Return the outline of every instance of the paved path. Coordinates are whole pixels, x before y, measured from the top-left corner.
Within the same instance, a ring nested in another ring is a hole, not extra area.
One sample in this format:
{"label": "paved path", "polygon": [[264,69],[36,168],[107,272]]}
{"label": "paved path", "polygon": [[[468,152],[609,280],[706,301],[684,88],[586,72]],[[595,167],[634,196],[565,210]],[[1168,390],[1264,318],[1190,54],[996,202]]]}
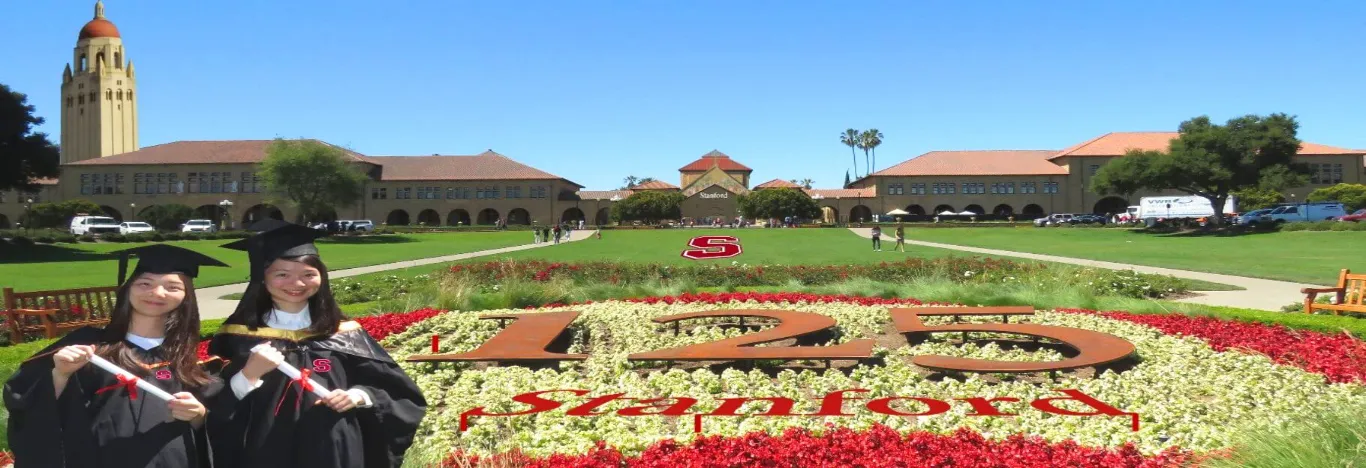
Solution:
{"label": "paved path", "polygon": [[[1324,286],[1202,272],[1074,258],[919,241],[907,239],[906,244],[969,252],[993,256],[1014,257],[1044,261],[1118,270],[1133,270],[1141,273],[1158,274],[1242,287],[1245,291],[1201,291],[1195,296],[1177,300],[1181,302],[1264,310],[1279,311],[1283,306],[1302,301],[1304,297],[1300,292],[1301,288]],[[855,234],[871,239],[871,228],[850,228]],[[884,252],[896,243],[890,238],[883,233]]]}
{"label": "paved path", "polygon": [[[510,252],[554,246],[551,242],[540,244],[529,244],[450,255],[389,263],[339,270],[329,272],[329,278],[333,279],[418,266],[449,262]],[[226,295],[244,293],[248,283],[239,283],[196,289],[196,296],[201,318],[206,319],[227,318],[235,309],[239,301],[218,299]],[[570,242],[589,238],[595,234],[596,230],[576,230],[571,232]]]}

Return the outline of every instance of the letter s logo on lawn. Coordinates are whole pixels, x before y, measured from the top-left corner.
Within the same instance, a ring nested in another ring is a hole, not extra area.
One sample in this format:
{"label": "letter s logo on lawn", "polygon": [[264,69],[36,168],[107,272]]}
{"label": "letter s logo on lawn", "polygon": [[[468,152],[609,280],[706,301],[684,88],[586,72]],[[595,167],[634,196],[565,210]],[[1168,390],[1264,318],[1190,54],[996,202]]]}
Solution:
{"label": "letter s logo on lawn", "polygon": [[732,236],[699,236],[690,240],[688,244],[693,249],[683,250],[682,257],[695,260],[729,258],[739,255],[742,251],[741,247],[737,238]]}

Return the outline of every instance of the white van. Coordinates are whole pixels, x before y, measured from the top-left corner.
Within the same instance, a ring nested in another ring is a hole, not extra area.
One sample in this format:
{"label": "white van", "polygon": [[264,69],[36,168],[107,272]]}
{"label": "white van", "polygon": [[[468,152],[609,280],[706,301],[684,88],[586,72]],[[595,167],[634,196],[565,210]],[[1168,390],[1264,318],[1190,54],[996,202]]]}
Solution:
{"label": "white van", "polygon": [[72,220],[69,228],[72,235],[98,234],[105,233],[120,233],[120,225],[113,218],[105,216],[75,216]]}
{"label": "white van", "polygon": [[1347,212],[1343,204],[1339,202],[1305,202],[1294,204],[1284,204],[1271,211],[1266,217],[1269,221],[1278,224],[1288,222],[1306,222],[1313,221],[1334,220],[1342,216],[1346,216]]}

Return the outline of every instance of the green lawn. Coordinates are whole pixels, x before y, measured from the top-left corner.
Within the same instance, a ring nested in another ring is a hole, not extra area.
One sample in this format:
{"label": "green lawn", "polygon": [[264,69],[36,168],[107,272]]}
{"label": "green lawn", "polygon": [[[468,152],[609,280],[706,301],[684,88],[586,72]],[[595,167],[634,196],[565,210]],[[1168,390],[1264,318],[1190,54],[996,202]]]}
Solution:
{"label": "green lawn", "polygon": [[[117,257],[108,253],[147,244],[135,243],[82,243],[75,244],[37,245],[26,247],[5,246],[0,251],[0,286],[14,288],[21,291],[106,286],[116,282],[118,264]],[[333,270],[505,247],[529,243],[531,234],[512,232],[472,232],[466,233],[403,234],[379,236],[326,238],[317,242],[320,252],[329,268]],[[229,264],[230,268],[204,267],[195,286],[211,286],[247,281],[248,263],[245,252],[219,247],[234,240],[172,241],[171,244],[198,251]]]}
{"label": "green lawn", "polygon": [[1224,236],[1175,234],[1152,234],[1129,230],[1086,228],[1045,228],[1022,227],[997,229],[967,228],[906,229],[908,239],[977,247],[989,248],[1181,269],[1327,285],[1335,282],[1339,271],[1344,268],[1366,272],[1366,232],[1349,231],[1339,232],[1274,232]]}

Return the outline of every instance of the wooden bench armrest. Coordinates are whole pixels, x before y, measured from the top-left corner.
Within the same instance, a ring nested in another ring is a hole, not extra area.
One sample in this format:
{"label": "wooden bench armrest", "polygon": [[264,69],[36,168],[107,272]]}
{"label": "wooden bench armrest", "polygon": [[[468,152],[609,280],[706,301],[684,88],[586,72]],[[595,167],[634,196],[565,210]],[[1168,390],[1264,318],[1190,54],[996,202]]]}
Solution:
{"label": "wooden bench armrest", "polygon": [[1307,294],[1316,294],[1336,292],[1345,292],[1345,288],[1303,288],[1300,293]]}
{"label": "wooden bench armrest", "polygon": [[59,312],[59,309],[13,309],[14,314],[27,315],[43,317],[47,317]]}

